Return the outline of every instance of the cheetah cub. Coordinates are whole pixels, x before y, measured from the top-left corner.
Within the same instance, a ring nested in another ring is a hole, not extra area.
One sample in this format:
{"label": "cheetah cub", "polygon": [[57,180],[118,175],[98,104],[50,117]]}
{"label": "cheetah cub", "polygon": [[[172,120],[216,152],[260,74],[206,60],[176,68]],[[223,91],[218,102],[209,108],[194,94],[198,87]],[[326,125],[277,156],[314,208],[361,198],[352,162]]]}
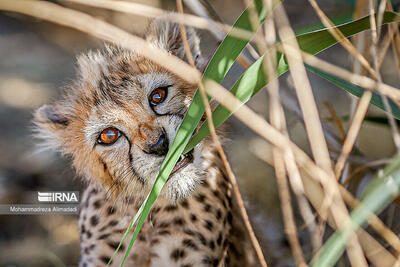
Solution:
{"label": "cheetah cub", "polygon": [[[44,138],[46,146],[58,148],[64,154],[71,156],[73,165],[77,172],[89,184],[83,193],[79,222],[81,255],[79,266],[106,266],[118,245],[127,227],[153,184],[178,128],[197,88],[196,84],[189,84],[161,66],[131,51],[109,46],[102,50],[78,57],[79,76],[76,82],[66,89],[62,99],[51,105],[45,105],[35,112],[34,119],[39,137]],[[205,140],[191,151],[183,156],[174,168],[139,235],[124,266],[177,266],[181,267],[198,266],[254,266],[255,262],[250,244],[231,194],[231,187],[227,180],[224,168],[210,140]],[[160,17],[151,23],[146,36],[148,42],[186,61],[179,25],[163,21]],[[199,39],[194,30],[188,27],[188,40],[198,68],[203,71],[205,65],[199,49]],[[112,266],[119,266],[122,260],[129,242],[128,238],[115,257]]]}

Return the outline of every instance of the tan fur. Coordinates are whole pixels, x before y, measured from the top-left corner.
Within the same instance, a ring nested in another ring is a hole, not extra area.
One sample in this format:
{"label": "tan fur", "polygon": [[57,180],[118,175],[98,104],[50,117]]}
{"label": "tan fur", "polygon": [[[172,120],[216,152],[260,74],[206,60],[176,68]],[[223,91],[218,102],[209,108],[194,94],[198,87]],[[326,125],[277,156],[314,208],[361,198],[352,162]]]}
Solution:
{"label": "tan fur", "polygon": [[[84,194],[80,218],[81,244],[82,257],[79,266],[104,266],[121,238],[123,232],[154,183],[165,156],[148,153],[146,149],[158,141],[161,135],[165,135],[170,146],[197,87],[195,84],[189,84],[156,64],[130,51],[110,46],[103,51],[90,53],[79,57],[78,61],[80,77],[65,93],[61,100],[52,105],[45,105],[34,114],[37,127],[37,136],[45,140],[45,146],[57,148],[65,154],[72,156],[73,164],[79,175],[88,181],[89,185]],[[253,263],[246,236],[239,228],[243,227],[232,203],[231,188],[225,176],[223,167],[211,142],[206,139],[193,150],[193,162],[171,175],[153,209],[129,258],[127,266],[217,266],[221,260],[227,266],[245,266]],[[185,55],[178,24],[164,23],[159,18],[149,26],[147,41],[185,60]],[[199,40],[193,29],[188,28],[189,43],[199,69],[205,68],[199,48]],[[118,129],[122,136],[112,145],[98,144],[99,133],[110,127]],[[155,107],[149,104],[149,94],[158,87],[167,87],[167,99]],[[124,248],[117,256],[114,265],[118,266],[122,259]],[[232,234],[241,240],[242,244],[234,244]]]}

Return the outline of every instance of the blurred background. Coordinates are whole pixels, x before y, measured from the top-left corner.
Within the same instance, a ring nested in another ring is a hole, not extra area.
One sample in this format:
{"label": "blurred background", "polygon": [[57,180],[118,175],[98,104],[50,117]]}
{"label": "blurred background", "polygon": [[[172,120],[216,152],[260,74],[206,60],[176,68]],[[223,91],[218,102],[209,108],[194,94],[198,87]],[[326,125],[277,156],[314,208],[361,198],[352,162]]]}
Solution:
{"label": "blurred background", "polygon": [[[0,204],[24,203],[24,192],[31,191],[81,190],[84,186],[71,168],[69,160],[53,152],[38,153],[34,150],[38,142],[32,136],[32,112],[43,104],[51,102],[58,97],[64,86],[75,78],[75,59],[77,54],[103,47],[103,42],[74,30],[21,15],[0,12],[0,123],[1,127],[0,148]],[[273,169],[257,158],[252,151],[254,142],[258,137],[233,117],[228,122],[228,136],[230,140],[224,145],[236,175],[252,221],[270,266],[293,266],[294,262],[284,233],[279,198]],[[79,256],[77,216],[67,215],[23,216],[10,216],[0,215],[0,266],[76,266]],[[389,158],[395,151],[389,128],[381,112],[370,107],[369,119],[363,123],[357,147],[364,157],[371,160]],[[310,73],[309,77],[318,103],[321,117],[334,133],[339,136],[327,106],[330,105],[343,120],[346,129],[351,99],[343,90]],[[142,35],[151,19],[99,9],[85,7],[61,1],[52,1],[90,14],[138,35]],[[321,23],[307,0],[287,0],[284,4],[292,25],[297,32],[318,28]],[[336,24],[351,20],[356,2],[343,0],[319,0],[320,6]],[[226,23],[232,24],[244,8],[243,0],[209,0],[212,6]],[[309,152],[307,137],[301,120],[292,111],[287,111],[289,131],[293,141]],[[339,45],[319,54],[323,59],[351,70],[353,63],[348,55]],[[383,82],[396,86],[400,85],[391,49],[382,66]],[[262,91],[248,103],[252,109],[268,118],[268,96]],[[211,34],[200,30],[203,52],[210,58],[218,44]],[[176,11],[174,0],[143,0],[135,1],[169,10]],[[223,83],[228,89],[244,70],[237,64]],[[286,95],[293,94],[290,80],[286,74],[279,79],[283,99]],[[392,229],[398,228],[399,221],[393,220],[398,212],[392,205],[383,215],[385,220],[391,220]],[[310,243],[305,228],[301,226],[302,222],[297,215],[301,242],[306,253]],[[365,179],[356,179],[353,192],[356,194]],[[394,11],[398,10],[398,1],[393,1]]]}

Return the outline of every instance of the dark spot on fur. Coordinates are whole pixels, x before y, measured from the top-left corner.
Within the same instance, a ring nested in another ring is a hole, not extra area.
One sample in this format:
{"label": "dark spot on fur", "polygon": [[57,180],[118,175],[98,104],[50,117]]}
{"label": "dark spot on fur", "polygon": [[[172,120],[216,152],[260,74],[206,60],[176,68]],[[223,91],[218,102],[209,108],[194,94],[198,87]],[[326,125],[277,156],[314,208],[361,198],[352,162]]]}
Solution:
{"label": "dark spot on fur", "polygon": [[165,207],[164,210],[168,212],[176,211],[178,208],[176,205],[169,205]]}
{"label": "dark spot on fur", "polygon": [[86,234],[88,239],[90,239],[92,237],[92,233],[89,231],[87,231]]}
{"label": "dark spot on fur", "polygon": [[146,241],[146,237],[142,234],[138,234],[140,235],[138,237],[139,241],[145,242]]}
{"label": "dark spot on fur", "polygon": [[170,223],[165,221],[163,222],[162,222],[157,226],[160,228],[168,228],[170,225]]}
{"label": "dark spot on fur", "polygon": [[155,244],[159,243],[159,239],[152,239],[151,241],[151,245],[155,245]]}
{"label": "dark spot on fur", "polygon": [[219,191],[215,190],[214,189],[213,194],[216,198],[220,199],[220,195]]}
{"label": "dark spot on fur", "polygon": [[160,207],[156,207],[152,209],[152,213],[155,214],[156,214],[162,209]]}
{"label": "dark spot on fur", "polygon": [[170,231],[166,230],[161,230],[163,231],[159,231],[158,234],[161,235],[170,235],[171,234]]}
{"label": "dark spot on fur", "polygon": [[195,232],[189,229],[184,229],[184,233],[191,236],[195,236],[197,234]]}
{"label": "dark spot on fur", "polygon": [[188,209],[189,208],[189,204],[187,200],[185,199],[180,202],[182,203],[180,203],[183,208]]}
{"label": "dark spot on fur", "polygon": [[231,242],[229,244],[229,251],[238,257],[239,257],[241,256],[235,245]]}
{"label": "dark spot on fur", "polygon": [[118,221],[116,220],[112,220],[109,222],[109,226],[116,226],[118,223]]}
{"label": "dark spot on fur", "polygon": [[177,261],[182,258],[184,258],[186,254],[184,250],[182,249],[176,248],[178,249],[175,249],[171,252],[170,257],[172,260]]}
{"label": "dark spot on fur", "polygon": [[232,207],[232,197],[228,196],[227,197],[229,207]]}
{"label": "dark spot on fur", "polygon": [[[118,248],[119,244],[119,242],[113,242],[111,241],[106,244],[114,250],[116,250]],[[123,244],[121,244],[120,249],[119,248],[118,252],[122,252],[125,248]]]}
{"label": "dark spot on fur", "polygon": [[219,220],[222,218],[222,213],[221,209],[218,209],[216,212],[216,219]]}
{"label": "dark spot on fur", "polygon": [[101,256],[103,257],[100,257],[100,259],[103,263],[108,264],[109,260],[110,262],[110,257],[105,256]]}
{"label": "dark spot on fur", "polygon": [[182,243],[184,246],[193,250],[198,250],[198,248],[196,244],[193,240],[189,239],[184,239],[182,242]]}
{"label": "dark spot on fur", "polygon": [[185,264],[181,265],[181,267],[192,267],[192,265],[190,264]]}
{"label": "dark spot on fur", "polygon": [[108,226],[104,226],[97,231],[102,232],[108,228]]}
{"label": "dark spot on fur", "polygon": [[102,205],[102,201],[100,200],[96,200],[93,204],[93,205],[95,209],[99,209]]}
{"label": "dark spot on fur", "polygon": [[213,250],[215,249],[215,242],[212,240],[210,240],[209,245],[210,249]]}
{"label": "dark spot on fur", "polygon": [[214,226],[212,222],[208,220],[205,220],[204,227],[210,231],[214,230],[213,229],[213,225]]}
{"label": "dark spot on fur", "polygon": [[95,215],[90,218],[90,222],[92,226],[96,226],[99,222],[99,218]]}
{"label": "dark spot on fur", "polygon": [[207,255],[203,257],[202,262],[202,263],[213,266],[217,267],[219,262],[219,260],[215,257]]}
{"label": "dark spot on fur", "polygon": [[197,216],[195,214],[191,214],[190,217],[190,218],[192,222],[196,222],[197,220]]}
{"label": "dark spot on fur", "polygon": [[176,217],[175,219],[174,217],[173,223],[176,225],[181,226],[185,224],[185,222],[183,218],[181,217]]}
{"label": "dark spot on fur", "polygon": [[232,213],[229,211],[227,215],[227,219],[229,224],[232,224],[232,218],[233,220],[232,215]]}
{"label": "dark spot on fur", "polygon": [[197,236],[200,241],[202,244],[203,245],[205,246],[207,243],[207,241],[205,237],[201,233],[197,233]]}
{"label": "dark spot on fur", "polygon": [[111,232],[115,233],[124,234],[126,231],[126,229],[116,229]]}
{"label": "dark spot on fur", "polygon": [[206,200],[206,196],[204,194],[198,193],[200,194],[195,195],[195,199],[199,202],[202,202],[200,203],[204,202],[205,198]]}
{"label": "dark spot on fur", "polygon": [[111,235],[108,233],[107,234],[103,234],[98,237],[97,239],[100,240],[105,239]]}
{"label": "dark spot on fur", "polygon": [[222,242],[222,233],[221,231],[218,235],[217,241],[217,245],[220,246]]}
{"label": "dark spot on fur", "polygon": [[212,207],[211,206],[211,205],[207,203],[203,206],[203,210],[206,212],[210,212]]}
{"label": "dark spot on fur", "polygon": [[108,215],[111,215],[115,213],[116,211],[116,209],[114,207],[110,206],[109,205],[107,212]]}

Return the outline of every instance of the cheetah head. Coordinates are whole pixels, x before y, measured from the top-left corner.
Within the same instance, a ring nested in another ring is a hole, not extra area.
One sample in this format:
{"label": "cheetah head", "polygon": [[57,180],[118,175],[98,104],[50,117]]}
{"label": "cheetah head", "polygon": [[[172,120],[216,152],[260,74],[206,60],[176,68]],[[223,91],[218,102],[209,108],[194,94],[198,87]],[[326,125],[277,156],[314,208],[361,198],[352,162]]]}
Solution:
{"label": "cheetah head", "polygon": [[[66,89],[62,98],[53,104],[43,106],[35,112],[34,119],[38,135],[47,147],[54,147],[72,157],[74,167],[81,176],[104,187],[117,194],[136,199],[143,198],[154,183],[164,159],[194,95],[197,85],[189,84],[160,66],[131,51],[115,47],[109,46],[102,51],[91,52],[78,58],[79,74],[77,81]],[[203,146],[200,144],[192,151],[182,157],[173,170],[171,176],[162,190],[162,196],[175,200],[188,196],[203,179],[204,171],[202,161]],[[146,37],[150,43],[186,61],[179,25],[157,19],[150,24]],[[187,27],[188,41],[198,69],[204,68],[204,61],[199,50],[199,39],[194,30]]]}

